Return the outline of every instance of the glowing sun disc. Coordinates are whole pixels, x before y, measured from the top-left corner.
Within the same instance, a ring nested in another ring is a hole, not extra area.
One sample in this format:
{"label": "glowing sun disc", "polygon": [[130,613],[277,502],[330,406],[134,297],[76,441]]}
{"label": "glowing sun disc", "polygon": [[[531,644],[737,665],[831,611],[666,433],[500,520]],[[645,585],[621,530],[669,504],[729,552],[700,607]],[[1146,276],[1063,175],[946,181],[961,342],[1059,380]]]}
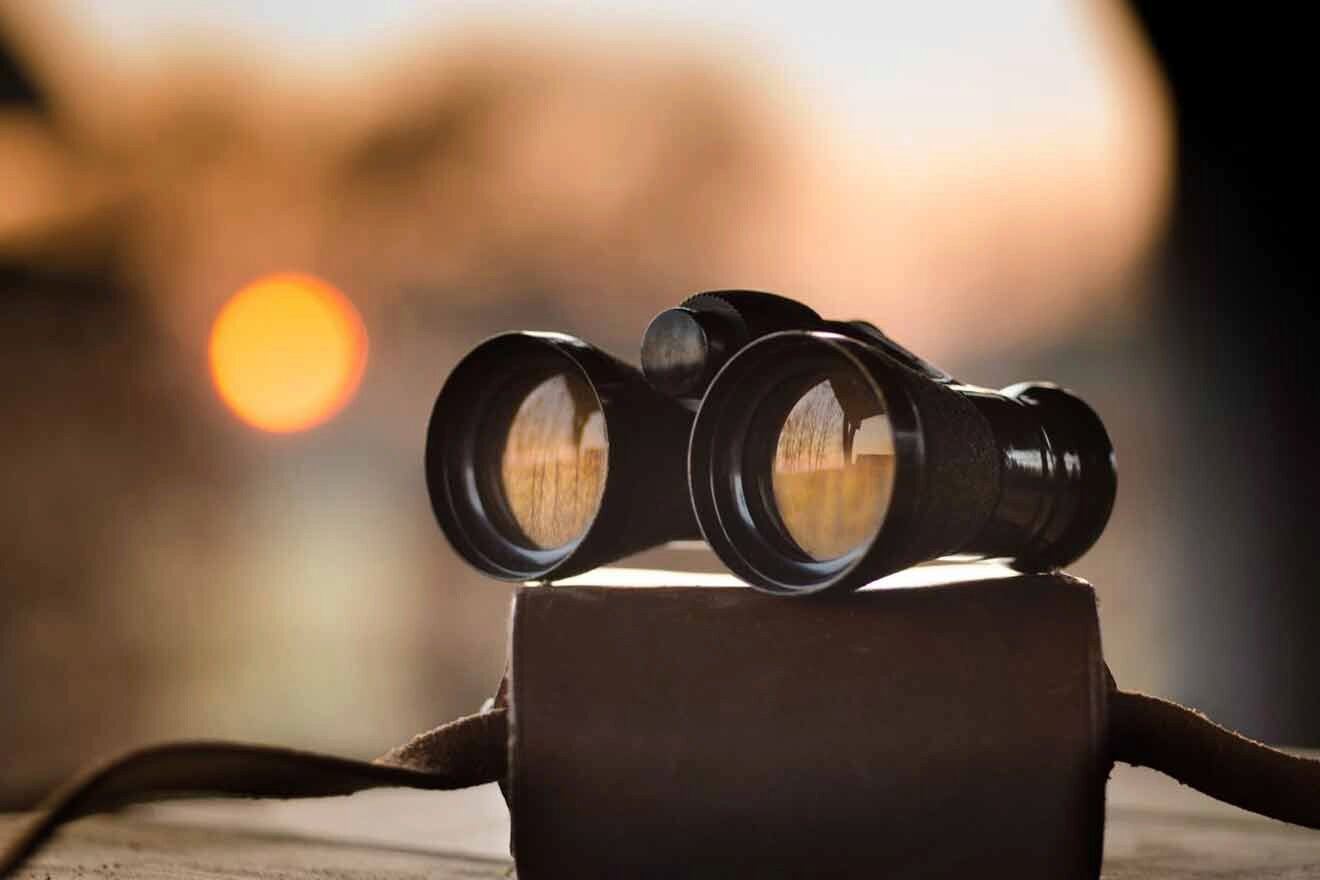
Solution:
{"label": "glowing sun disc", "polygon": [[359,386],[367,358],[367,335],[359,314],[350,301],[334,287],[308,275],[287,273],[262,277],[236,292],[221,309],[212,327],[209,346],[210,373],[219,396],[240,419],[257,428],[274,433],[290,433],[309,429],[332,418],[353,398]]}

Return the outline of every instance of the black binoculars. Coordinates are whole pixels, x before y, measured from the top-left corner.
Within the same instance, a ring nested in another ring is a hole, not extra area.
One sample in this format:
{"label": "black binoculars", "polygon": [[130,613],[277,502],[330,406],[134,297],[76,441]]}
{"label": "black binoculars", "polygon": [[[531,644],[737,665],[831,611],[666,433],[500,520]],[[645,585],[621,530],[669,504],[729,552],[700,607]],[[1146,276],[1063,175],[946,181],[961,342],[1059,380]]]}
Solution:
{"label": "black binoculars", "polygon": [[496,578],[515,581],[562,579],[671,540],[703,537],[731,571],[756,589],[785,596],[854,589],[914,564],[947,556],[1005,559],[1022,571],[1043,571],[1071,563],[1092,547],[1107,523],[1117,487],[1112,445],[1097,414],[1079,398],[1051,383],[1022,383],[998,391],[964,384],[912,354],[866,321],[826,321],[803,304],[765,292],[721,291],[699,294],[655,317],[642,338],[641,371],[576,338],[558,333],[512,332],[487,339],[458,364],[438,396],[427,433],[426,474],[433,509],[452,545],[470,564]]}

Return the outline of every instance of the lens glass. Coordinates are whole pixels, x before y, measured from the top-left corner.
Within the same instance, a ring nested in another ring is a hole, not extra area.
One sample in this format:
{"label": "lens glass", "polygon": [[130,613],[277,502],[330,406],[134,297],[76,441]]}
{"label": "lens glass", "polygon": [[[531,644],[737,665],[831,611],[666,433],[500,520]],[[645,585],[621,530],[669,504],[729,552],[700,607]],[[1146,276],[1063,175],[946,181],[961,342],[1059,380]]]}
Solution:
{"label": "lens glass", "polygon": [[870,385],[853,372],[838,370],[813,384],[794,401],[780,427],[772,464],[772,489],[779,518],[792,541],[807,555],[818,562],[838,558],[866,542],[876,533],[886,516],[894,481],[894,435],[882,400]]}
{"label": "lens glass", "polygon": [[499,486],[504,503],[524,541],[539,549],[555,549],[578,539],[592,522],[600,503],[605,479],[608,447],[602,411],[595,395],[585,380],[578,375],[562,372],[541,380],[513,406],[504,427],[503,446],[499,461]]}

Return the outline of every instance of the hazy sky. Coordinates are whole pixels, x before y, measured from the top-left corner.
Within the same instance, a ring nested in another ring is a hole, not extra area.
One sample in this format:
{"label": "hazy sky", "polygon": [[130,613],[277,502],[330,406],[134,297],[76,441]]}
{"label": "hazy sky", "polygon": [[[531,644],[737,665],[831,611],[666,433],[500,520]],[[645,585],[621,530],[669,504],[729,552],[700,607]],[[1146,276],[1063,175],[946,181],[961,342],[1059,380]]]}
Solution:
{"label": "hazy sky", "polygon": [[931,128],[984,129],[1024,115],[1091,120],[1104,113],[1105,87],[1097,71],[1095,37],[1084,0],[923,0],[819,0],[809,3],[778,0],[673,0],[664,4],[621,0],[429,0],[235,0],[203,4],[170,0],[48,0],[62,23],[123,63],[150,64],[153,58],[205,42],[235,45],[268,63],[340,72],[428,35],[462,34],[471,22],[510,20],[533,32],[546,26],[604,36],[629,33],[700,40],[780,72],[810,97],[862,122],[882,121],[892,137],[896,117],[915,133]]}

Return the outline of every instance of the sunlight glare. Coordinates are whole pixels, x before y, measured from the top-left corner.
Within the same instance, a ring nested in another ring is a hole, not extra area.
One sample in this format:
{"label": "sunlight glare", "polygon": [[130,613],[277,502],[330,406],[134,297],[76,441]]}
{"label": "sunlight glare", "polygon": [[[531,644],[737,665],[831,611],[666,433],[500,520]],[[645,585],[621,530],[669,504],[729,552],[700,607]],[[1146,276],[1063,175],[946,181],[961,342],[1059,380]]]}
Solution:
{"label": "sunlight glare", "polygon": [[351,302],[335,288],[309,275],[285,273],[262,277],[235,293],[226,303],[213,324],[209,348],[210,370],[217,392],[234,413],[247,424],[272,433],[292,433],[312,428],[332,418],[352,399],[360,383],[367,357],[367,336],[361,318]]}

